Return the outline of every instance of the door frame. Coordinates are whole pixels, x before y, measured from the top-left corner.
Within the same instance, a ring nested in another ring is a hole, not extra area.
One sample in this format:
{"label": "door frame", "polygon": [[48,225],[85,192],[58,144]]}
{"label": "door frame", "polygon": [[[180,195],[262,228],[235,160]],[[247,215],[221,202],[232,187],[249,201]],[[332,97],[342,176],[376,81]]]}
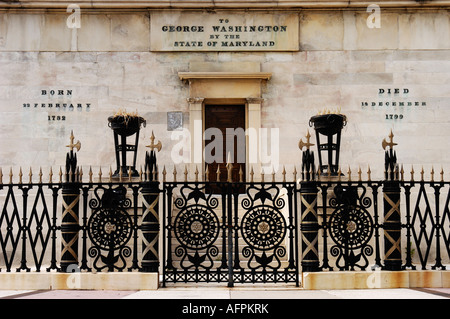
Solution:
{"label": "door frame", "polygon": [[[261,97],[262,88],[262,84],[271,78],[271,73],[259,72],[248,73],[236,72],[178,72],[180,80],[188,82],[189,88],[189,98],[187,99],[189,110],[189,130],[191,133],[191,160],[190,169],[194,172],[196,168],[201,170],[201,180],[203,180],[204,174],[204,161],[203,157],[204,143],[203,137],[204,127],[204,110],[205,104],[244,104],[246,109],[246,126],[245,130],[251,129],[255,129],[256,134],[255,141],[250,141],[246,135],[246,180],[249,180],[249,175],[252,167],[255,173],[254,178],[255,182],[260,180],[261,165],[259,153],[260,152],[259,133],[261,126],[261,108],[263,100]],[[250,155],[250,143],[257,142],[257,150]],[[201,121],[201,126],[198,128],[198,121]]]}
{"label": "door frame", "polygon": [[[230,106],[241,105],[244,107],[245,117],[245,125],[244,129],[247,133],[248,125],[248,102],[244,99],[204,99],[202,107],[202,135],[207,127],[205,127],[206,121],[206,107],[209,105],[214,106],[212,105]],[[245,140],[245,170],[244,168],[245,173],[244,180],[247,180],[247,174],[249,155],[249,138],[246,133]],[[203,157],[202,166],[202,171],[203,177],[205,174],[205,162]],[[202,139],[202,152],[205,148],[206,144],[204,139]]]}

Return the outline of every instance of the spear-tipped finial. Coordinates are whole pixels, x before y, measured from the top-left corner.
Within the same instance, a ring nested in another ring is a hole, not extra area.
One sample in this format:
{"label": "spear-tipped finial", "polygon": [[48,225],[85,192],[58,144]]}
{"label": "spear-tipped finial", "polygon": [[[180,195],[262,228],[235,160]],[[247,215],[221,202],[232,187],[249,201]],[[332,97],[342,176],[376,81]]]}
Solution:
{"label": "spear-tipped finial", "polygon": [[20,166],[19,171],[19,184],[22,184],[22,180],[23,172],[22,174],[22,169]]}
{"label": "spear-tipped finial", "polygon": [[216,172],[216,181],[219,182],[220,182],[220,172],[221,174],[220,168],[220,164],[218,164]]}
{"label": "spear-tipped finial", "polygon": [[166,181],[166,177],[167,173],[165,166],[164,164],[162,173],[163,179],[163,183],[167,182]]}
{"label": "spear-tipped finial", "polygon": [[93,182],[92,178],[93,176],[92,167],[90,166],[88,174],[89,176],[89,183],[92,183]]}
{"label": "spear-tipped finial", "polygon": [[150,141],[151,141],[149,145],[145,146],[148,147],[152,150],[157,149],[159,153],[162,147],[162,143],[158,140],[158,143],[155,144],[154,141],[155,141],[155,137],[153,131],[152,132],[152,136],[151,134]]}
{"label": "spear-tipped finial", "polygon": [[227,180],[228,182],[232,182],[232,174],[233,164],[231,162],[231,154],[229,151],[227,158],[226,168],[227,170]]}
{"label": "spear-tipped finial", "polygon": [[51,166],[50,167],[50,172],[48,172],[48,181],[51,185],[53,182],[53,170]]}
{"label": "spear-tipped finial", "polygon": [[63,173],[62,174],[62,169],[60,166],[59,170],[59,174],[58,172],[59,178],[59,183],[62,183],[62,179]]}
{"label": "spear-tipped finial", "polygon": [[139,182],[142,182],[143,180],[143,174],[144,174],[142,169],[142,165],[140,166],[139,175]]}
{"label": "spear-tipped finial", "polygon": [[65,146],[68,147],[72,152],[74,148],[76,148],[78,152],[81,148],[81,144],[80,141],[76,141],[78,142],[74,144],[74,139],[75,139],[73,134],[73,130],[72,129],[70,139],[70,143],[67,145]]}

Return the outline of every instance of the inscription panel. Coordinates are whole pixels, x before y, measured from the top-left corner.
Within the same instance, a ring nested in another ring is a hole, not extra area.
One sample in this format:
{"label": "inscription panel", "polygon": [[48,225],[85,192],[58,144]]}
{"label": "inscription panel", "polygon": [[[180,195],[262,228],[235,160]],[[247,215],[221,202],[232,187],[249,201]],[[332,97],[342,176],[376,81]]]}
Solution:
{"label": "inscription panel", "polygon": [[245,13],[239,14],[231,13],[151,13],[151,51],[299,51],[299,20],[297,14],[291,14],[273,13],[269,14],[257,13]]}
{"label": "inscription panel", "polygon": [[22,108],[25,110],[46,110],[48,114],[48,123],[57,122],[61,122],[66,121],[67,117],[66,113],[60,113],[66,111],[90,111],[92,103],[79,103],[79,101],[75,102],[72,98],[73,94],[73,89],[58,89],[50,88],[48,89],[41,89],[39,99],[41,100],[27,101],[22,103]]}
{"label": "inscription panel", "polygon": [[417,99],[410,96],[410,90],[407,88],[378,88],[378,98],[376,99],[361,101],[361,108],[374,111],[378,111],[383,114],[385,120],[402,120],[405,118],[405,114],[422,109],[426,109],[427,105],[426,101]]}

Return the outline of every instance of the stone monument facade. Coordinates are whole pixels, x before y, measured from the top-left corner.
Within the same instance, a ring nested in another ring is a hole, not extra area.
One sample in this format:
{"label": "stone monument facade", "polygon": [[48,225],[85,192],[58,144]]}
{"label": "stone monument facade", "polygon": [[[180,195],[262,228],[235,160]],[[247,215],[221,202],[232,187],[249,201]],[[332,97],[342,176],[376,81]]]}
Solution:
{"label": "stone monument facade", "polygon": [[[251,149],[252,141],[246,140],[246,174],[250,173],[250,166],[280,172],[284,164],[287,169],[300,164],[300,153],[296,147],[299,137],[305,135],[311,116],[337,110],[347,116],[348,124],[342,132],[341,163],[365,169],[370,164],[373,176],[382,176],[382,155],[379,151],[379,139],[393,128],[397,136],[404,165],[424,166],[426,172],[434,165],[449,166],[449,123],[446,118],[450,93],[447,83],[450,76],[450,15],[447,9],[450,2],[378,1],[376,6],[365,2],[272,2],[266,3],[224,2],[161,1],[156,4],[144,1],[130,3],[101,1],[72,3],[65,1],[23,1],[0,4],[0,133],[0,166],[17,171],[19,166],[31,166],[35,169],[64,165],[62,145],[72,129],[84,146],[78,165],[93,168],[115,166],[114,145],[107,119],[120,109],[136,112],[147,121],[147,129],[141,130],[140,141],[149,140],[152,129],[169,151],[160,155],[159,163],[171,169],[175,165],[197,165],[204,170],[202,154],[205,142],[202,136],[204,109],[209,105],[242,105],[246,111],[246,129],[254,129],[263,142],[255,149]],[[137,167],[144,163],[142,151],[138,154]]]}

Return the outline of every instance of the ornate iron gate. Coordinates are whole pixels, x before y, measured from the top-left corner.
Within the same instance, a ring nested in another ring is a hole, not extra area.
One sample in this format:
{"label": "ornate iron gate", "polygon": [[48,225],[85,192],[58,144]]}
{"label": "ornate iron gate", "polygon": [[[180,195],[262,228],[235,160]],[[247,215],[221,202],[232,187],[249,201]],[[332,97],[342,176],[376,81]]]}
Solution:
{"label": "ornate iron gate", "polygon": [[[163,286],[168,282],[210,282],[227,283],[230,287],[237,283],[274,283],[279,282],[299,284],[296,204],[295,183],[281,182],[261,183],[213,182],[166,182],[163,187],[164,195],[163,207],[164,215]],[[219,189],[219,194],[214,194],[210,188]]]}

